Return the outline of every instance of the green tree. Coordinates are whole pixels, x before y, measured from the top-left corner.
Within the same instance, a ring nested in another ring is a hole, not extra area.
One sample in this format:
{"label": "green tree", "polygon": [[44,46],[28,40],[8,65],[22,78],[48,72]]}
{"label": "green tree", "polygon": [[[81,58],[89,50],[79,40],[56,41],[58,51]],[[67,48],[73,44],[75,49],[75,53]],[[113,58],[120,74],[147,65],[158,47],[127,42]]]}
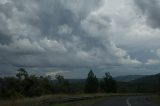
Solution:
{"label": "green tree", "polygon": [[21,79],[20,80],[28,78],[28,74],[26,70],[23,68],[21,68],[17,70],[19,72],[15,75],[19,78],[17,79]]}
{"label": "green tree", "polygon": [[94,74],[92,70],[90,70],[90,73],[89,71],[88,76],[85,83],[85,92],[88,93],[96,93],[98,90],[99,85],[98,80]]}
{"label": "green tree", "polygon": [[159,96],[160,94],[160,76],[159,74],[159,79],[158,88],[159,90],[158,91]]}
{"label": "green tree", "polygon": [[56,75],[56,77],[55,75],[56,79],[58,82],[59,83],[61,84],[62,83],[65,81],[64,76],[60,75]]}
{"label": "green tree", "polygon": [[13,77],[4,77],[0,85],[0,97],[7,98],[11,97],[14,93],[16,93],[19,89],[18,90],[19,83],[17,79]]}
{"label": "green tree", "polygon": [[64,79],[64,76],[60,75],[56,75],[57,84],[56,85],[56,92],[63,93],[70,93],[70,84],[68,80]]}
{"label": "green tree", "polygon": [[116,82],[112,77],[110,74],[111,73],[105,73],[105,76],[101,82],[101,89],[105,91],[107,93],[113,93],[117,92],[117,86]]}

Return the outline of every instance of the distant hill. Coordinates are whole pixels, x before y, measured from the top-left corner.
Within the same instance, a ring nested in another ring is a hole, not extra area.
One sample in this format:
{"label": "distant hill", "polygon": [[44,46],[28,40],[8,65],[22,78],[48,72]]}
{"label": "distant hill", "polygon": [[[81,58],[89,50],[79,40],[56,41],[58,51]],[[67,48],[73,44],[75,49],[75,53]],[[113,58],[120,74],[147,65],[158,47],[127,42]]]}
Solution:
{"label": "distant hill", "polygon": [[130,81],[130,83],[139,84],[145,84],[149,85],[147,84],[152,85],[158,85],[160,82],[160,72],[159,74],[151,75],[150,75],[140,78]]}
{"label": "distant hill", "polygon": [[127,76],[122,76],[114,77],[114,78],[116,81],[127,82],[141,78],[145,77],[147,75],[125,75]]}
{"label": "distant hill", "polygon": [[[151,75],[130,75],[122,76],[114,77],[115,80],[121,82],[126,82],[134,84],[155,84],[159,83],[158,80],[159,82],[160,72],[159,74]],[[71,83],[84,83],[85,81],[85,79],[66,79]],[[102,80],[102,78],[99,78],[99,80]]]}

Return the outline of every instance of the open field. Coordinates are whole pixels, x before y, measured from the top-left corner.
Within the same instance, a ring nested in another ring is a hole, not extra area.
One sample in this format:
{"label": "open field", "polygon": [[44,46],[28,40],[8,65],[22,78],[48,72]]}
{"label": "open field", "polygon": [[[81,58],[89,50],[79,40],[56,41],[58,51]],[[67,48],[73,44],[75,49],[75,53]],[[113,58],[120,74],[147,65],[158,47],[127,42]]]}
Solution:
{"label": "open field", "polygon": [[[127,95],[129,96],[115,96],[107,97],[96,99],[92,99],[80,101],[72,102],[64,103],[60,103],[52,105],[50,106],[159,106],[160,103],[159,99],[160,101],[160,97],[158,96],[148,96],[150,95],[146,96],[145,95],[143,96],[131,96]],[[150,99],[150,97],[152,98],[154,99]]]}
{"label": "open field", "polygon": [[76,99],[75,101],[81,100],[83,99],[82,103],[84,101],[86,101],[83,98],[87,99],[92,98],[94,99],[90,99],[91,101],[96,98],[98,98],[96,99],[106,97],[117,96],[121,96],[136,95],[140,95],[138,94],[104,94],[99,93],[97,94],[83,94],[67,95],[62,95],[64,94],[58,95],[50,95],[38,97],[32,98],[25,98],[16,100],[12,100],[0,101],[0,106],[29,106],[27,105],[32,106],[32,105],[35,106],[40,106],[46,104],[46,105],[56,103],[60,103],[73,100]]}
{"label": "open field", "polygon": [[156,102],[159,103],[160,103],[160,96],[152,96],[151,99]]}
{"label": "open field", "polygon": [[0,106],[26,106],[31,105],[38,106],[44,103],[53,102],[58,102],[62,101],[67,98],[75,98],[73,97],[77,98],[82,97],[99,96],[109,96],[111,95],[101,94],[84,94],[72,95],[68,95],[61,94],[57,95],[50,95],[38,97],[32,98],[26,98],[15,100],[10,100],[0,101]]}
{"label": "open field", "polygon": [[[94,99],[84,100],[72,102],[63,103],[59,103],[51,105],[49,106],[90,106],[94,104],[99,101],[103,100],[104,98],[97,98],[99,99]],[[106,99],[107,98],[105,98],[105,99]]]}

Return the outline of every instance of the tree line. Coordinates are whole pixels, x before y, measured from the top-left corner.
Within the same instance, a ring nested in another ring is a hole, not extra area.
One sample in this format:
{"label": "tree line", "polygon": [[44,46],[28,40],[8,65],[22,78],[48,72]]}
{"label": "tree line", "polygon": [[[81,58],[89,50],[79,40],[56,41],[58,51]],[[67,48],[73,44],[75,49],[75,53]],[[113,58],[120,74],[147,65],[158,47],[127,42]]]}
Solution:
{"label": "tree line", "polygon": [[43,95],[52,94],[56,94],[60,93],[60,94],[64,93],[68,94],[77,93],[95,93],[100,92],[113,93],[117,91],[117,87],[116,82],[109,73],[106,73],[104,78],[100,80],[97,79],[92,70],[88,73],[88,77],[86,79],[84,83],[71,83],[61,75],[56,75],[55,77],[56,79],[54,80],[50,78],[52,77],[46,76],[41,76],[29,75],[25,69],[24,68],[20,68],[17,72],[18,72],[15,77],[6,77],[0,78],[0,99],[8,99],[12,98],[17,99],[15,98],[30,97],[39,96]]}
{"label": "tree line", "polygon": [[116,82],[112,77],[110,74],[111,73],[105,73],[105,76],[102,80],[98,81],[98,80],[94,74],[92,70],[90,70],[90,73],[89,71],[88,76],[85,83],[85,92],[88,93],[95,93],[99,91],[105,92],[108,93],[116,93],[117,91],[117,86]]}

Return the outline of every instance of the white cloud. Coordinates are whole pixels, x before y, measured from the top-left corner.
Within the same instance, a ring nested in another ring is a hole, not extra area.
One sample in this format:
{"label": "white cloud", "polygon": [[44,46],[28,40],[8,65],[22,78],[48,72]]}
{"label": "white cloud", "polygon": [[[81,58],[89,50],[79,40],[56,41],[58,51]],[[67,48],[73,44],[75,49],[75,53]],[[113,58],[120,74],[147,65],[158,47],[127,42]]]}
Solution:
{"label": "white cloud", "polygon": [[119,63],[122,64],[134,65],[138,65],[143,64],[141,62],[136,59],[131,59],[131,58],[127,53],[126,51],[120,48],[117,48],[115,44],[114,43],[110,43],[112,44],[112,50],[114,54],[115,52],[115,56],[118,57]]}
{"label": "white cloud", "polygon": [[[126,51],[122,49],[117,47],[115,43],[111,41],[110,37],[109,37],[111,33],[108,33],[111,27],[112,23],[112,22],[114,18],[110,17],[105,10],[108,5],[106,7],[107,1],[106,4],[97,10],[93,11],[82,21],[81,22],[81,27],[90,35],[95,38],[100,40],[105,47],[106,50],[105,51],[107,55],[108,56],[103,55],[103,57],[105,57],[107,61],[103,61],[107,63],[111,62],[113,58],[115,59],[114,61],[115,63],[124,64],[140,64],[142,63],[135,59],[133,61],[129,55],[128,55]],[[111,55],[111,59],[110,57]]]}
{"label": "white cloud", "polygon": [[160,63],[160,49],[158,48],[155,52],[151,52],[153,53],[158,57],[155,59],[148,59],[146,63],[148,65],[159,65]]}
{"label": "white cloud", "polygon": [[63,74],[68,72],[69,71],[65,71],[57,70],[58,71],[54,71],[48,72],[47,71],[46,76],[50,76],[55,77],[57,75],[63,75]]}
{"label": "white cloud", "polygon": [[152,60],[154,59],[149,59],[146,64],[149,65],[155,65],[160,64],[160,60],[156,59]]}
{"label": "white cloud", "polygon": [[61,43],[55,40],[51,40],[46,37],[45,38],[40,40],[39,43],[41,46],[42,47],[47,51],[45,52],[49,51],[56,52],[66,52],[67,51],[64,45],[62,44],[64,43]]}
{"label": "white cloud", "polygon": [[160,48],[156,50],[156,54],[159,58],[160,57]]}
{"label": "white cloud", "polygon": [[43,48],[36,42],[32,42],[28,39],[21,39],[17,40],[17,41],[12,43],[9,45],[0,45],[0,49],[4,51],[4,52],[7,51],[5,52],[15,53],[16,55],[16,53],[21,55],[22,54],[31,54],[44,52],[44,48]]}
{"label": "white cloud", "polygon": [[64,24],[64,25],[59,26],[58,30],[58,34],[62,35],[65,34],[63,35],[67,34],[71,34],[72,32],[72,28],[71,28],[67,25]]}

